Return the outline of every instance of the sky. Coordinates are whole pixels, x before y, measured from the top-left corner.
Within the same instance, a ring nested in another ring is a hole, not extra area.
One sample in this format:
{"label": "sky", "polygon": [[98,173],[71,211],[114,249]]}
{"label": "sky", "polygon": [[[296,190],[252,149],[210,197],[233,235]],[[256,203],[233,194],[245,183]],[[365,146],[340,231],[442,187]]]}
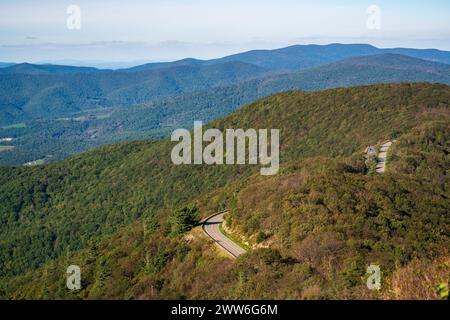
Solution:
{"label": "sky", "polygon": [[[446,0],[353,0],[316,0],[312,1],[300,0],[131,0],[124,1],[111,0],[0,0],[0,61],[17,62],[55,62],[60,61],[85,63],[122,62],[130,64],[147,61],[166,61],[190,57],[206,59],[252,49],[268,49],[282,47],[294,44],[367,43],[382,47],[436,48],[450,51],[450,1]],[[80,11],[79,20],[73,11],[67,12],[70,5],[75,5]],[[78,24],[79,28],[73,28],[75,20]],[[72,24],[68,28],[68,19]]]}

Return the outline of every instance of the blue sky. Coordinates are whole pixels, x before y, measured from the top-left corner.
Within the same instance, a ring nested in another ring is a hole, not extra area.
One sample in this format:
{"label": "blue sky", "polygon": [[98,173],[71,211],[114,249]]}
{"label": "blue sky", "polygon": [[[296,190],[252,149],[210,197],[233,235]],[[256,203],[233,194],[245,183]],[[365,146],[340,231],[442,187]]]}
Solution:
{"label": "blue sky", "polygon": [[[450,50],[450,0],[433,0],[425,1],[413,0],[369,1],[361,0],[349,1],[316,0],[312,1],[292,0],[152,0],[146,1],[130,0],[126,1],[108,0],[53,0],[0,0],[0,61],[50,61],[66,60],[105,61],[170,60],[191,56],[201,58],[209,58],[255,48],[273,48],[294,44],[318,43],[322,44],[335,42],[350,43],[369,43],[382,47],[399,47],[434,48]],[[81,30],[70,30],[66,27],[67,7],[73,4],[81,7]],[[370,5],[377,5],[381,10],[381,26],[379,30],[367,29],[366,22],[369,16],[366,11]]]}

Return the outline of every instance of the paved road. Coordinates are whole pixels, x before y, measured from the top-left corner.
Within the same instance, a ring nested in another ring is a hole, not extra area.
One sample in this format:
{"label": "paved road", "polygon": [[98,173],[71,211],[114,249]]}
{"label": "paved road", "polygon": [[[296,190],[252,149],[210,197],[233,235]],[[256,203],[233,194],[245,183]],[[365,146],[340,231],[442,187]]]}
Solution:
{"label": "paved road", "polygon": [[213,216],[203,222],[203,229],[207,235],[213,239],[216,243],[232,256],[235,258],[244,253],[246,253],[246,251],[230,239],[223,234],[219,229],[219,225],[224,221],[224,214],[227,212],[223,212]]}
{"label": "paved road", "polygon": [[387,153],[389,149],[392,145],[392,141],[388,141],[390,142],[387,142],[381,146],[378,156],[378,159],[376,168],[376,172],[379,173],[383,173],[385,172],[386,164]]}

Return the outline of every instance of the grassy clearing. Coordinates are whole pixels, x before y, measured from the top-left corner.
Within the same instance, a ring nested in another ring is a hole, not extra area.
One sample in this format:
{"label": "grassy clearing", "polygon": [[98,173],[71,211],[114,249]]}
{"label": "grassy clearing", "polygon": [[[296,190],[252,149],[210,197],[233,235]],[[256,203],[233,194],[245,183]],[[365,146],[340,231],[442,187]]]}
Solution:
{"label": "grassy clearing", "polygon": [[0,145],[0,152],[6,151],[10,151],[14,149],[16,147],[14,146],[6,146]]}

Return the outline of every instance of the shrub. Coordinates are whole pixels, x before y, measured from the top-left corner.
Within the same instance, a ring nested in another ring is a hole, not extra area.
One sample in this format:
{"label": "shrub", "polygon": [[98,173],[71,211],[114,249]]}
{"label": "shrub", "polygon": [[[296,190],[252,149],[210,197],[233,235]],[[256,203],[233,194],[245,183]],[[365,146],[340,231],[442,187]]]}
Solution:
{"label": "shrub", "polygon": [[260,231],[257,235],[256,239],[256,243],[258,244],[262,242],[267,239],[267,235],[264,232]]}

